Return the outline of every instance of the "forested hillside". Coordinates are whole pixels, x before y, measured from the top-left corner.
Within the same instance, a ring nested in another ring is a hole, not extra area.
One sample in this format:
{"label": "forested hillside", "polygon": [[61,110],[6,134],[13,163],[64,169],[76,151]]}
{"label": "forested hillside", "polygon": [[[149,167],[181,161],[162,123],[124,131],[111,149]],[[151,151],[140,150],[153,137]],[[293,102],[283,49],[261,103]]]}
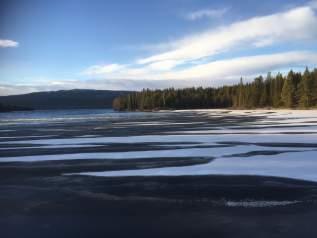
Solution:
{"label": "forested hillside", "polygon": [[0,103],[7,105],[15,105],[19,107],[23,107],[37,109],[68,109],[91,108],[111,108],[113,99],[121,95],[125,95],[132,92],[126,91],[97,90],[77,89],[72,90],[62,90],[58,91],[38,92],[20,95],[2,96],[0,98]]}
{"label": "forested hillside", "polygon": [[0,103],[0,113],[3,112],[19,111],[27,111],[32,110],[32,108],[22,107],[17,106],[13,105],[7,105]]}
{"label": "forested hillside", "polygon": [[273,108],[311,108],[317,106],[317,68],[310,72],[307,67],[304,73],[298,73],[291,71],[286,75],[279,74],[272,76],[269,72],[265,78],[261,76],[255,78],[253,82],[245,84],[241,78],[240,83],[236,85],[219,87],[220,88],[195,88],[177,89],[171,88],[163,90],[144,90],[115,98],[113,102],[113,108],[116,110],[142,110],[165,109],[188,109],[211,108],[228,108],[230,107],[239,109],[272,107]]}

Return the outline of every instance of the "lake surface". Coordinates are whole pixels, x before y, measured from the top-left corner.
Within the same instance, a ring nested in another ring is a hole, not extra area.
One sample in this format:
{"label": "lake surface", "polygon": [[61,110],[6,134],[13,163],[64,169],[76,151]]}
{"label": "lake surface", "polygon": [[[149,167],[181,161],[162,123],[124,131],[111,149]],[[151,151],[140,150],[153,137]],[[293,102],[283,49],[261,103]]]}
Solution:
{"label": "lake surface", "polygon": [[[197,110],[156,112],[140,112],[118,113],[111,110],[104,110],[56,110],[4,113],[0,114],[0,163],[7,165],[11,163],[33,163],[49,163],[61,161],[70,161],[74,162],[84,160],[129,160],[142,159],[149,161],[159,159],[173,158],[176,162],[171,166],[162,165],[155,168],[117,169],[113,171],[98,169],[91,170],[83,168],[74,174],[94,176],[116,177],[129,176],[160,176],[227,175],[254,175],[292,178],[313,181],[317,181],[317,111],[263,111]],[[206,158],[205,162],[194,162],[184,165],[184,159],[190,161],[199,158]],[[74,175],[65,170],[65,174]],[[183,163],[177,164],[178,159]]]}
{"label": "lake surface", "polygon": [[317,237],[317,111],[252,111],[208,110],[118,113],[110,110],[68,110],[64,111],[41,111],[8,113],[0,114],[0,219],[1,237],[80,237],[125,237],[129,236],[138,237],[262,237]]}

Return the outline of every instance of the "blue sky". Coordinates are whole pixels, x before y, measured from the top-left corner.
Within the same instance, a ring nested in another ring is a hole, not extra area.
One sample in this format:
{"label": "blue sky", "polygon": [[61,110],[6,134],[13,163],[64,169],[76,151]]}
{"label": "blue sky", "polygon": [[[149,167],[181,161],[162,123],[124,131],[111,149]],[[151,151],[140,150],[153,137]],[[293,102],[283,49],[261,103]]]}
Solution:
{"label": "blue sky", "polygon": [[268,72],[286,71],[292,68],[300,71],[306,66],[313,67],[317,65],[317,1],[293,0],[242,1],[172,0],[153,1],[149,0],[53,0],[0,0],[0,94],[4,95],[46,90],[82,88],[138,90],[147,87],[153,88],[199,86],[215,86],[237,82],[241,76],[247,79]]}

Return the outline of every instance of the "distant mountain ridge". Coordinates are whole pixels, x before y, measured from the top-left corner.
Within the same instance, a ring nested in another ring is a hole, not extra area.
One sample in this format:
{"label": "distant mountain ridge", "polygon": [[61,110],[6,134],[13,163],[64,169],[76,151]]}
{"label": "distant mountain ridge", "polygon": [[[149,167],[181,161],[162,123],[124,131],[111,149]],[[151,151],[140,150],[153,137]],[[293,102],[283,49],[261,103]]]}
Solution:
{"label": "distant mountain ridge", "polygon": [[131,91],[123,91],[101,90],[74,89],[72,90],[46,91],[42,92],[37,92],[25,94],[17,95],[4,96],[0,96],[0,103],[5,105],[9,105],[28,108],[39,109],[77,109],[100,108],[112,108],[112,102],[114,98],[125,95],[131,93]]}

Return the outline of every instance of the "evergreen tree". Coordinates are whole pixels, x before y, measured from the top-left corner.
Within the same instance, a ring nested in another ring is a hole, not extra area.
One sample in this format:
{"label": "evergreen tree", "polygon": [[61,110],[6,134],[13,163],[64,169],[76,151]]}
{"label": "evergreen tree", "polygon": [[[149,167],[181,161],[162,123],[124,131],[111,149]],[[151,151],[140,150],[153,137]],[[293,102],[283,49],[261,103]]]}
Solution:
{"label": "evergreen tree", "polygon": [[281,94],[281,99],[284,106],[288,108],[292,108],[294,106],[295,102],[295,87],[291,78],[288,77],[284,82],[284,83]]}
{"label": "evergreen tree", "polygon": [[281,106],[281,91],[284,84],[284,79],[282,75],[283,74],[278,73],[274,80],[273,81],[273,86],[272,84],[273,89],[272,94],[272,103],[273,107],[277,108]]}
{"label": "evergreen tree", "polygon": [[305,108],[311,107],[312,106],[313,98],[312,92],[313,88],[313,81],[311,77],[311,75],[307,67],[304,73],[301,81],[299,85],[299,106]]}
{"label": "evergreen tree", "polygon": [[244,79],[240,78],[239,91],[238,107],[240,108],[244,107],[244,101],[245,101],[244,97],[244,93],[243,89],[244,91],[243,80]]}

